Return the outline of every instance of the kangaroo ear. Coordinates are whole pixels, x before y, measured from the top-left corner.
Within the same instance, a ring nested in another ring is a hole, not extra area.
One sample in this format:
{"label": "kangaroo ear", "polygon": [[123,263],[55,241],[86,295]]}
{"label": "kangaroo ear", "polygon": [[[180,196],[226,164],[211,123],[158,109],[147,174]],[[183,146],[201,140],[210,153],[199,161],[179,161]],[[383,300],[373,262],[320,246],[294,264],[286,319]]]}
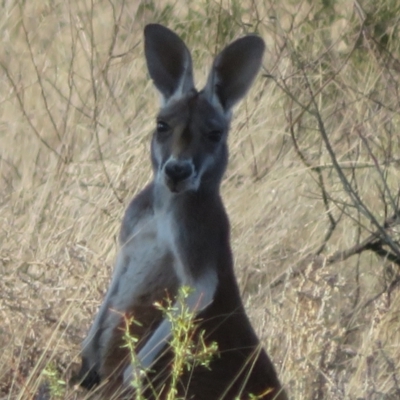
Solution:
{"label": "kangaroo ear", "polygon": [[192,61],[190,53],[184,42],[173,32],[164,26],[157,24],[149,24],[144,28],[145,48],[145,56],[149,73],[156,87],[162,95],[165,103],[173,96],[180,96],[185,93],[194,88],[192,68]]}
{"label": "kangaroo ear", "polygon": [[204,91],[212,103],[217,100],[226,112],[230,110],[246,93],[251,85],[260,68],[265,47],[264,41],[259,36],[249,35],[235,41],[229,45],[216,57]]}

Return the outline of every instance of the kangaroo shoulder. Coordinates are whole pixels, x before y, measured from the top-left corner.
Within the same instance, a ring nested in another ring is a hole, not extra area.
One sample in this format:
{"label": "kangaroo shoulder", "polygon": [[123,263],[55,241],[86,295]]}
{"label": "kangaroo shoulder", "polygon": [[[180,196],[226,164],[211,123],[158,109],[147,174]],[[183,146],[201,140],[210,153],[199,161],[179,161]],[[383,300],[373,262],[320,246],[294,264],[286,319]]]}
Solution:
{"label": "kangaroo shoulder", "polygon": [[152,183],[147,186],[139,193],[133,198],[126,210],[123,218],[121,227],[119,237],[120,244],[124,244],[132,234],[134,231],[135,227],[139,222],[141,220],[147,216],[153,214],[153,185]]}

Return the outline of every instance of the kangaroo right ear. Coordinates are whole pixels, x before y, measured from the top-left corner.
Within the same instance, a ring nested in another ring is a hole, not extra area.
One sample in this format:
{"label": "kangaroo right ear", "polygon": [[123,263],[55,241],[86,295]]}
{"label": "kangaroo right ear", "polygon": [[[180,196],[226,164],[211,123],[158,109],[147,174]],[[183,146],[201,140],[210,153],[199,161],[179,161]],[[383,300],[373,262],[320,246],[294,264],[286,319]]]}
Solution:
{"label": "kangaroo right ear", "polygon": [[179,97],[194,88],[192,65],[192,61],[190,53],[184,42],[173,32],[164,26],[157,24],[149,24],[144,28],[145,46],[145,56],[149,73],[156,87],[163,97],[165,103],[173,96]]}
{"label": "kangaroo right ear", "polygon": [[249,35],[235,41],[226,47],[215,59],[211,72],[204,90],[209,99],[213,104],[216,100],[226,112],[229,112],[234,105],[244,96],[250,87],[260,68],[265,47],[264,41],[260,37],[253,35]]}

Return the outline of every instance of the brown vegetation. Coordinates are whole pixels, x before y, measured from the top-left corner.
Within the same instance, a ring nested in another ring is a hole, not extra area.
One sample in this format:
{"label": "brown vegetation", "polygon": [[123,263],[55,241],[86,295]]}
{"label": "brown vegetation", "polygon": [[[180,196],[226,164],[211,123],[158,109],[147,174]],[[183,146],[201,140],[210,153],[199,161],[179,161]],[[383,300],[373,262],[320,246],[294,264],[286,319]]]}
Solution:
{"label": "brown vegetation", "polygon": [[236,111],[230,136],[231,160],[222,189],[232,224],[232,241],[237,273],[247,310],[292,399],[396,399],[400,397],[400,290],[399,208],[400,155],[399,76],[400,66],[399,7],[396,0],[379,0],[366,6],[356,1],[297,2],[293,1],[219,2],[126,2],[75,1],[3,2],[0,8],[0,102],[0,319],[0,399],[32,399],[43,379],[42,370],[54,377],[53,398],[85,399],[85,392],[57,380],[69,381],[77,367],[81,342],[106,289],[116,253],[116,236],[125,206],[150,178],[149,141],[158,101],[145,71],[142,41],[143,25],[158,21],[177,31],[194,51],[194,64],[202,83],[207,71],[202,69],[223,45],[244,33],[258,31],[269,45],[262,72],[250,94]]}

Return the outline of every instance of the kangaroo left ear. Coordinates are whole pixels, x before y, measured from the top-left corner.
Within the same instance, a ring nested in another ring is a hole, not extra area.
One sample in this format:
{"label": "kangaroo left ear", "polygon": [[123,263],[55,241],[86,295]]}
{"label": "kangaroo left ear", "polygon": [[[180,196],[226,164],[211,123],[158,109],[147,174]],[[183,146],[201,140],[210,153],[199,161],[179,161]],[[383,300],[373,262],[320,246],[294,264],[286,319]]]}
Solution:
{"label": "kangaroo left ear", "polygon": [[165,103],[173,96],[179,97],[183,95],[194,88],[192,68],[192,61],[190,53],[184,42],[171,30],[159,24],[150,24],[145,27],[144,33],[145,45],[145,54],[149,73],[156,87],[163,97]]}
{"label": "kangaroo left ear", "polygon": [[249,35],[235,41],[229,45],[216,57],[204,91],[211,102],[218,101],[225,111],[229,111],[237,102],[245,96],[260,68],[265,47],[264,41],[260,37],[253,35]]}

